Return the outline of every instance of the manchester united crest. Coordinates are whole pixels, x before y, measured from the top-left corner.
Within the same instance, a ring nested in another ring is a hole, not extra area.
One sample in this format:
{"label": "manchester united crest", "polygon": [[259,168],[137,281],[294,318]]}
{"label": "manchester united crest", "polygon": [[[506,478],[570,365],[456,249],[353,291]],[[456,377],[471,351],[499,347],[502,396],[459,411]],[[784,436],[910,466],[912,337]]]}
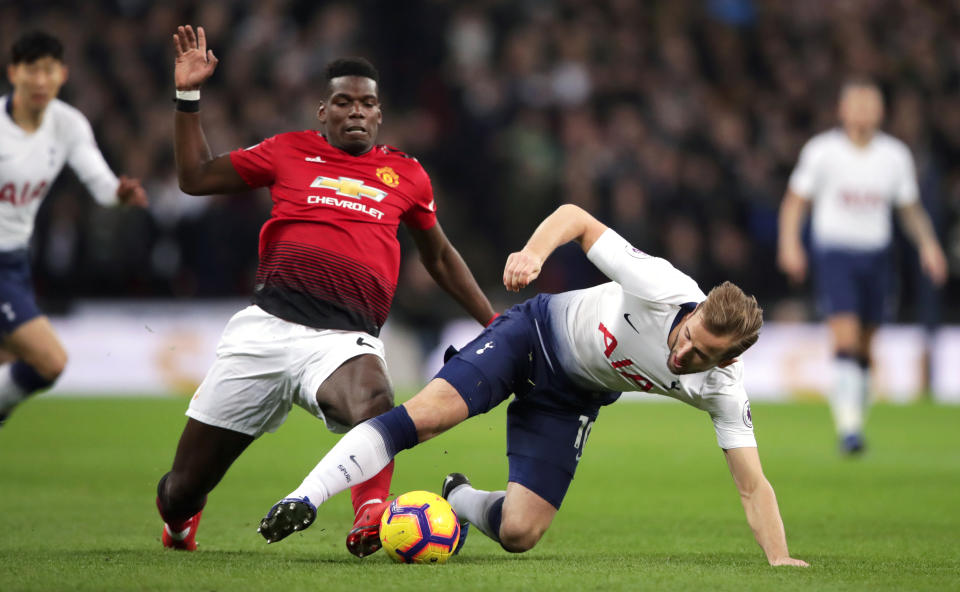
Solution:
{"label": "manchester united crest", "polygon": [[393,188],[398,187],[400,180],[399,175],[390,167],[382,167],[377,169],[376,174],[380,181],[386,185]]}

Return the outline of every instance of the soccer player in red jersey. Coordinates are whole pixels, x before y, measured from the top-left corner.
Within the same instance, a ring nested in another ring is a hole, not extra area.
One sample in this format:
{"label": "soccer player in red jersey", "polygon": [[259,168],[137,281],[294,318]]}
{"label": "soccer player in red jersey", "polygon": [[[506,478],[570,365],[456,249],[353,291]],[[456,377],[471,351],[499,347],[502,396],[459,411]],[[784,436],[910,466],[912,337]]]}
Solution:
{"label": "soccer player in red jersey", "polygon": [[[206,498],[238,456],[262,433],[277,430],[294,403],[323,420],[331,431],[342,431],[393,408],[393,395],[378,334],[388,314],[396,285],[400,259],[397,231],[400,221],[408,228],[432,277],[480,323],[486,324],[496,315],[461,257],[443,233],[437,221],[430,180],[417,160],[387,146],[374,144],[382,118],[376,69],[362,58],[336,60],[327,66],[325,97],[317,113],[323,129],[279,134],[251,147],[214,157],[205,139],[199,118],[199,87],[214,73],[218,60],[207,47],[203,27],[180,26],[173,37],[176,54],[175,160],[181,189],[195,195],[239,192],[254,187],[269,187],[273,201],[272,215],[261,229],[258,270],[252,305],[236,314],[227,325],[217,349],[217,359],[192,399],[171,470],[158,483],[157,506],[165,523],[162,538],[166,547],[195,550],[195,533]],[[379,475],[351,490],[356,519],[347,541],[348,550],[361,558],[379,549],[379,519],[385,506],[393,469],[392,462]]]}

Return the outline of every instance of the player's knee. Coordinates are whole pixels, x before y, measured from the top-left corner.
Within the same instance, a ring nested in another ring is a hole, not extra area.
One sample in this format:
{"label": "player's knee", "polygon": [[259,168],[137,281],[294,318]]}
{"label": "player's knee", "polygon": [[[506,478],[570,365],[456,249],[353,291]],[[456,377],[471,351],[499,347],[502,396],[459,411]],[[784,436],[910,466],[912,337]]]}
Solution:
{"label": "player's knee", "polygon": [[351,425],[355,425],[364,421],[378,416],[391,410],[394,406],[394,399],[392,390],[388,388],[379,388],[370,392],[355,405],[351,406]]}
{"label": "player's knee", "polygon": [[25,358],[24,360],[42,379],[51,384],[58,379],[65,369],[67,362],[67,353],[61,348],[45,351],[43,355],[31,356],[30,359]]}
{"label": "player's knee", "polygon": [[52,382],[57,380],[64,371],[66,367],[68,359],[65,351],[60,351],[51,356],[45,373],[42,372],[46,378]]}
{"label": "player's knee", "polygon": [[503,520],[499,533],[501,546],[506,550],[513,553],[520,553],[525,552],[533,548],[538,542],[544,533],[544,529],[537,528],[536,526],[522,523],[518,521],[511,521]]}

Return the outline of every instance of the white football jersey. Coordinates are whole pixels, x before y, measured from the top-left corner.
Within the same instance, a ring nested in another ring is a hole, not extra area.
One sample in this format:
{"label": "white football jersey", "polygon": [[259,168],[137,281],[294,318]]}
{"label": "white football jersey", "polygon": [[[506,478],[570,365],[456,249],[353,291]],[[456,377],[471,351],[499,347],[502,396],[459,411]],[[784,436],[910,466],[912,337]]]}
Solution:
{"label": "white football jersey", "polygon": [[748,398],[742,381],[743,363],[738,361],[724,368],[716,368],[697,374],[674,375],[668,368],[669,349],[667,341],[675,320],[686,304],[688,310],[706,298],[694,280],[676,269],[666,260],[651,256],[635,248],[611,229],[607,229],[589,250],[588,257],[612,282],[590,288],[557,295],[551,299],[550,309],[559,363],[575,382],[586,388],[611,391],[639,391],[668,396],[708,412],[713,421],[718,443],[724,449],[756,446]]}
{"label": "white football jersey", "polygon": [[858,148],[840,128],[814,136],[802,149],[798,163],[789,180],[789,189],[802,198],[813,200],[811,229],[814,246],[864,251],[882,249],[889,245],[892,237],[891,212],[893,207],[905,205],[917,201],[919,193],[913,160],[908,148],[900,140],[878,131],[866,146]]}
{"label": "white football jersey", "polygon": [[96,144],[90,124],[81,112],[58,99],[54,99],[46,108],[41,125],[34,133],[28,133],[13,122],[7,110],[7,103],[11,97],[7,95],[0,98],[0,252],[25,248],[33,231],[36,214],[44,197],[67,162],[97,201],[105,205],[117,203],[116,193],[119,182],[105,161]]}

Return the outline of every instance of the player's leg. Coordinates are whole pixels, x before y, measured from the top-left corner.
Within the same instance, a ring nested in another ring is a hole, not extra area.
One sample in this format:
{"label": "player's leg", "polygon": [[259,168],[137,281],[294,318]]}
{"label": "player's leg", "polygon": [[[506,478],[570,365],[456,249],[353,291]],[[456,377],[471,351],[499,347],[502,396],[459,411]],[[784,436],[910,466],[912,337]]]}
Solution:
{"label": "player's leg", "polygon": [[270,542],[278,541],[295,531],[310,526],[302,521],[310,515],[307,506],[318,506],[334,495],[373,477],[385,468],[397,453],[428,439],[468,418],[468,411],[463,399],[449,383],[439,378],[432,381],[414,397],[400,406],[354,427],[330,450],[296,489],[275,505],[261,522],[260,533]]}
{"label": "player's leg", "polygon": [[16,360],[0,365],[0,424],[18,404],[31,395],[53,385],[66,366],[67,354],[48,319],[44,316],[37,316],[19,325],[3,338],[3,348]]}
{"label": "player's leg", "polygon": [[860,257],[856,276],[858,318],[860,322],[856,346],[858,364],[860,373],[859,382],[860,391],[855,399],[858,413],[859,429],[850,432],[841,438],[841,451],[850,454],[862,453],[866,446],[862,432],[870,406],[872,345],[874,336],[879,325],[889,318],[892,312],[893,292],[892,261],[888,250],[884,250],[869,254]]}
{"label": "player's leg", "polygon": [[385,467],[397,453],[435,436],[469,417],[488,411],[503,401],[512,392],[519,367],[526,367],[534,334],[531,321],[521,313],[508,311],[446,363],[434,379],[412,399],[375,418],[354,427],[326,454],[298,488],[271,509],[261,522],[260,533],[270,542],[277,541],[309,525],[312,507],[325,501],[338,492],[367,480]]}
{"label": "player's leg", "polygon": [[27,251],[23,249],[9,252],[0,252],[0,344],[6,353],[0,364],[0,426],[16,405],[31,394],[51,386],[63,370],[66,363],[66,353],[49,322],[41,313],[35,302]]}
{"label": "player's leg", "polygon": [[223,428],[206,424],[189,417],[180,438],[171,471],[161,477],[157,490],[157,507],[165,523],[163,541],[167,547],[189,550],[196,550],[196,532],[201,512],[206,502],[207,494],[215,488],[232,464],[255,438],[249,435]]}
{"label": "player's leg", "polygon": [[547,406],[549,400],[557,401],[556,388],[559,384],[544,373],[540,373],[538,387],[511,403],[508,409],[507,430],[509,477],[506,491],[487,491],[476,489],[463,478],[460,486],[445,483],[444,492],[459,518],[472,524],[510,552],[524,552],[536,545],[548,528],[561,505],[577,467],[597,414],[595,407],[561,409]]}
{"label": "player's leg", "polygon": [[[472,524],[491,539],[498,542],[506,551],[519,553],[532,549],[549,527],[558,510],[552,503],[525,486],[515,482],[509,482],[506,490],[488,491],[475,488],[464,477],[459,485],[444,491],[445,497],[451,504],[461,521],[461,538],[465,539],[467,525]],[[458,544],[457,553],[463,546]]]}
{"label": "player's leg", "polygon": [[254,305],[235,314],[228,323],[217,347],[217,358],[191,400],[186,414],[189,418],[178,443],[171,471],[162,477],[158,486],[157,507],[164,522],[163,541],[165,546],[191,550],[196,548],[195,536],[197,524],[208,493],[217,485],[232,464],[251,442],[264,432],[273,431],[283,423],[292,404],[295,389],[291,387],[288,352],[294,347],[303,328],[272,316]]}
{"label": "player's leg", "polygon": [[[325,380],[317,390],[316,399],[324,416],[342,425],[353,426],[393,409],[394,404],[393,391],[383,359],[377,355],[366,354],[357,356],[346,361]],[[380,518],[386,508],[394,466],[392,459],[386,466],[370,479],[351,487],[351,497],[355,519],[346,541],[346,546],[351,553],[359,557],[370,555],[380,548],[379,530]]]}
{"label": "player's leg", "polygon": [[864,420],[864,398],[867,388],[867,376],[864,365],[864,358],[861,348],[862,325],[857,315],[852,313],[832,315],[828,322],[834,345],[834,357],[833,388],[830,396],[831,410],[842,449],[846,452],[859,452],[862,448],[862,432]]}
{"label": "player's leg", "polygon": [[857,448],[862,428],[862,396],[865,386],[865,375],[862,365],[860,312],[863,296],[858,277],[860,273],[858,255],[837,251],[820,251],[815,256],[815,275],[818,305],[825,316],[832,340],[833,352],[833,378],[828,397],[837,435],[842,449]]}

